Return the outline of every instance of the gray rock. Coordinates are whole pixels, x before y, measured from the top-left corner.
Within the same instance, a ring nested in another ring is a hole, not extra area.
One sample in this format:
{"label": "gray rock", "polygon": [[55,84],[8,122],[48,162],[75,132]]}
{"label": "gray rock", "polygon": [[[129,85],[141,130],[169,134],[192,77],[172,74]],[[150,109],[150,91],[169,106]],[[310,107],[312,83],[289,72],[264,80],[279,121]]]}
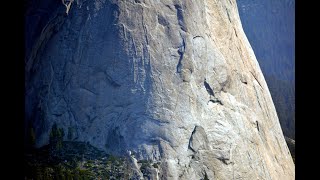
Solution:
{"label": "gray rock", "polygon": [[[150,0],[114,1],[101,0],[83,1],[73,1],[67,16],[63,18],[63,22],[51,22],[61,24],[58,31],[50,34],[45,43],[37,42],[42,46],[33,58],[26,61],[26,120],[33,123],[37,138],[36,143],[38,147],[48,143],[50,127],[55,123],[67,131],[69,127],[74,128],[77,141],[87,141],[106,152],[123,156],[129,151],[133,153],[136,160],[148,160],[152,162],[160,162],[158,168],[149,170],[154,179],[247,179],[295,179],[294,165],[280,127],[279,121],[268,88],[253,51],[243,31],[236,6],[236,1],[190,1],[168,0],[154,1]],[[137,173],[137,179],[142,175]]]}
{"label": "gray rock", "polygon": [[209,144],[206,133],[205,134],[204,128],[200,126],[196,126],[194,129],[190,138],[189,147],[193,152],[197,152],[198,150],[207,149],[208,149],[208,144]]}

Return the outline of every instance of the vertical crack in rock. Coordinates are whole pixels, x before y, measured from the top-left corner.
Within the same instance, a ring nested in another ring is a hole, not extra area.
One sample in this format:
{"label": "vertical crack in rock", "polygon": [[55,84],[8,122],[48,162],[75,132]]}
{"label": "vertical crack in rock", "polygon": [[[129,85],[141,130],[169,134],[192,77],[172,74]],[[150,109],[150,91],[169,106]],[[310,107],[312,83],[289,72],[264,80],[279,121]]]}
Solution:
{"label": "vertical crack in rock", "polygon": [[204,81],[204,85],[206,89],[206,90],[210,96],[215,96],[213,90],[210,86],[206,81],[206,78]]}
{"label": "vertical crack in rock", "polygon": [[158,17],[157,19],[159,24],[161,24],[161,25],[166,27],[170,24],[169,23],[162,15],[158,14],[157,18]]}
{"label": "vertical crack in rock", "polygon": [[[234,32],[237,38],[238,38],[238,35],[236,30],[234,26],[233,28]],[[237,46],[238,52],[239,50]]]}
{"label": "vertical crack in rock", "polygon": [[250,71],[251,74],[258,83],[262,90],[263,90],[263,88],[261,84],[257,78],[253,73],[253,72]]}
{"label": "vertical crack in rock", "polygon": [[208,176],[206,171],[204,171],[204,175],[203,180],[209,180]]}
{"label": "vertical crack in rock", "polygon": [[178,52],[180,56],[179,59],[176,69],[177,71],[177,73],[181,73],[182,67],[182,62],[185,51],[186,46],[185,44],[185,40],[186,39],[182,38],[182,45],[179,47]]}
{"label": "vertical crack in rock", "polygon": [[206,89],[206,90],[210,96],[210,100],[208,102],[209,105],[209,102],[216,103],[221,104],[219,105],[223,105],[223,104],[219,98],[218,100],[217,96],[216,98],[214,92],[210,85],[207,83],[206,78],[204,81],[204,85]]}
{"label": "vertical crack in rock", "polygon": [[230,15],[228,9],[226,9],[228,19],[231,24],[231,20]]}
{"label": "vertical crack in rock", "polygon": [[174,5],[176,9],[177,13],[177,16],[178,22],[180,26],[181,30],[184,30],[182,31],[187,32],[187,30],[184,17],[183,12],[183,10],[181,6],[177,4],[175,5]]}
{"label": "vertical crack in rock", "polygon": [[195,126],[195,127],[190,137],[189,142],[188,148],[194,152],[194,153],[198,151],[199,150],[205,150],[209,149],[209,145],[208,147],[209,142],[207,136],[207,135],[203,127],[201,126]]}

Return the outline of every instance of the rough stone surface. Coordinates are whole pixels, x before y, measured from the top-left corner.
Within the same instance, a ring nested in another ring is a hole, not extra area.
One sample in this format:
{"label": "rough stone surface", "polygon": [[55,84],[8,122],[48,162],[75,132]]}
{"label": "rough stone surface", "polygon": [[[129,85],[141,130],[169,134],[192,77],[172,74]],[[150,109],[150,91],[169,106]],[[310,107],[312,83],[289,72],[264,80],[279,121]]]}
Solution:
{"label": "rough stone surface", "polygon": [[71,5],[67,13],[62,7],[54,20],[48,22],[32,50],[34,55],[26,59],[26,121],[32,122],[36,135],[36,146],[48,144],[50,127],[56,122],[66,132],[70,129],[74,129],[73,141],[87,141],[108,153],[131,156],[135,169],[138,169],[136,160],[147,160],[160,163],[158,168],[148,167],[151,179],[241,179],[294,179],[294,164],[282,133],[277,115],[268,88],[253,51],[242,29],[235,0],[205,0],[201,1],[181,0],[109,0],[76,0]]}

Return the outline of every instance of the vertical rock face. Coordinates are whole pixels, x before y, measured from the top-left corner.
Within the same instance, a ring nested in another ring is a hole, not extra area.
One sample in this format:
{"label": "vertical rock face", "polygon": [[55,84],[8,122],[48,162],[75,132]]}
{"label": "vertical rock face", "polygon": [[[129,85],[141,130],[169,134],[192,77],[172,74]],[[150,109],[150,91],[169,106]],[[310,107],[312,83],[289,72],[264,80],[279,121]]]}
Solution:
{"label": "vertical rock face", "polygon": [[146,159],[160,163],[159,168],[153,168],[152,179],[294,179],[294,165],[280,127],[278,118],[267,86],[254,54],[241,26],[235,0],[206,0],[202,1],[180,0],[128,0],[124,1],[90,0],[75,0],[69,7],[67,16],[62,13],[61,8],[57,10],[57,15],[46,25],[32,51],[31,56],[26,59],[26,121],[32,122],[37,138],[36,143],[38,147],[48,143],[50,128],[55,123],[66,131],[75,129],[70,139],[76,141],[85,141],[112,154],[124,155],[130,151],[134,160]]}

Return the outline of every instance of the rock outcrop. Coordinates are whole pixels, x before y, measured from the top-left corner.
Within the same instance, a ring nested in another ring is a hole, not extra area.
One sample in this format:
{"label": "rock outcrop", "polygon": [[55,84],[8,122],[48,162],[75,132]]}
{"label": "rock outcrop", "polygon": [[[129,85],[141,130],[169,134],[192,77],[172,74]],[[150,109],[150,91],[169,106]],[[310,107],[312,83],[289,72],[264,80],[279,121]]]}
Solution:
{"label": "rock outcrop", "polygon": [[71,4],[70,9],[58,8],[55,14],[42,31],[30,54],[26,59],[26,121],[32,124],[35,134],[37,147],[47,144],[51,127],[55,123],[66,132],[73,130],[69,140],[87,142],[100,149],[112,154],[129,156],[136,169],[140,168],[137,162],[144,160],[159,164],[157,166],[145,168],[153,179],[294,179],[294,164],[282,133],[278,118],[268,88],[253,51],[242,29],[235,0],[206,0],[202,1],[162,0],[157,1],[149,0],[76,0]]}

